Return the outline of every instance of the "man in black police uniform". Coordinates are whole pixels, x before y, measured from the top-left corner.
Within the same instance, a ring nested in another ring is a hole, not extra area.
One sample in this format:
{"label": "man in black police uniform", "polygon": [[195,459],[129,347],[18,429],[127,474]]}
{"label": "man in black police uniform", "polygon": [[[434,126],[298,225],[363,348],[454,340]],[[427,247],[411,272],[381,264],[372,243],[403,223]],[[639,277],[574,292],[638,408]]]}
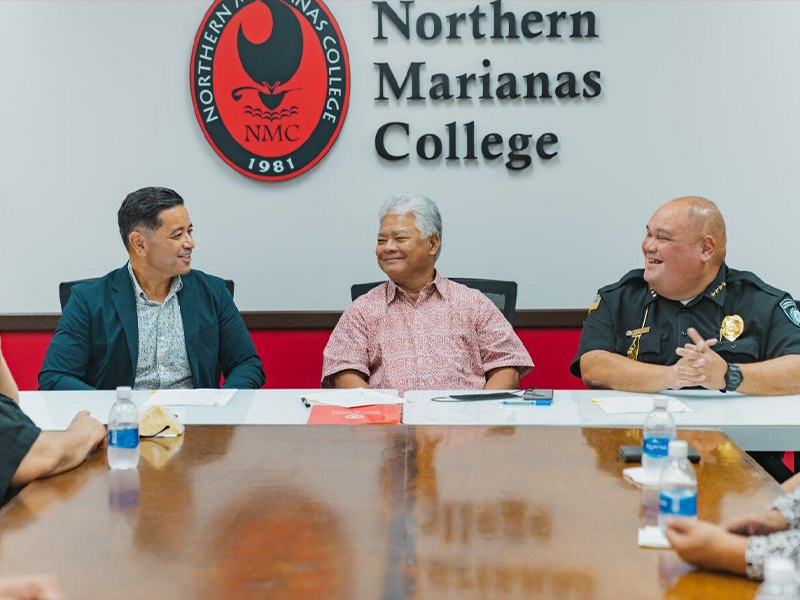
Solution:
{"label": "man in black police uniform", "polygon": [[[725,223],[715,203],[702,198],[688,197],[674,200],[659,208],[647,224],[642,248],[646,268],[629,272],[618,282],[600,289],[585,321],[577,355],[569,368],[590,387],[647,392],[698,386],[755,395],[800,394],[800,312],[789,294],[766,284],[752,273],[731,269],[725,264],[726,244]],[[780,479],[787,476],[770,467],[771,472]]]}
{"label": "man in black police uniform", "polygon": [[18,406],[18,390],[0,348],[0,507],[24,485],[34,480],[66,471],[81,464],[89,452],[104,441],[106,433],[105,427],[89,415],[88,410],[78,413],[65,432],[41,432]]}

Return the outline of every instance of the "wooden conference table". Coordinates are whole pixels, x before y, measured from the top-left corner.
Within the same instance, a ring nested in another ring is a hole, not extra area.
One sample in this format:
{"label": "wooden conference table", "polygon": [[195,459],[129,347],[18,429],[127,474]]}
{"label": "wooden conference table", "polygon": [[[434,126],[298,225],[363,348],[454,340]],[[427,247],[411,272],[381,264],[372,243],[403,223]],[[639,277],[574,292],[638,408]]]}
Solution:
{"label": "wooden conference table", "polygon": [[[640,430],[596,427],[430,426],[303,427],[259,424],[195,425],[200,409],[190,409],[186,434],[178,439],[143,441],[138,471],[110,472],[101,451],[75,471],[29,485],[0,512],[0,576],[39,572],[57,576],[69,598],[99,598],[752,598],[757,585],[741,578],[693,571],[669,551],[639,549],[636,540],[637,527],[652,517],[653,504],[643,501],[642,492],[622,479],[617,447],[641,442]],[[702,461],[698,468],[700,518],[718,522],[761,509],[779,493],[778,485],[725,435],[714,431],[682,431],[679,435],[701,451]]]}
{"label": "wooden conference table", "polygon": [[[70,598],[752,598],[756,585],[741,578],[691,571],[671,552],[639,549],[635,537],[643,516],[641,493],[622,479],[617,446],[640,440],[638,430],[588,428],[400,426],[360,427],[188,426],[184,438],[143,442],[139,471],[110,472],[101,452],[75,471],[30,485],[0,513],[0,576],[43,571],[58,578]],[[761,508],[777,494],[778,486],[721,432],[684,432],[704,457],[698,472],[700,517],[718,521]]]}

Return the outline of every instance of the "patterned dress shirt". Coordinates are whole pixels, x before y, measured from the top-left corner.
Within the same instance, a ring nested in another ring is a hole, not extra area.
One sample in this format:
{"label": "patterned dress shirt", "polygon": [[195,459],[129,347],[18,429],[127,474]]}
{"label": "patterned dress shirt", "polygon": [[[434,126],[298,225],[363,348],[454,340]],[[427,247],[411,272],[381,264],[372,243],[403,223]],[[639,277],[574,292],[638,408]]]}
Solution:
{"label": "patterned dress shirt", "polygon": [[139,284],[129,262],[128,267],[135,294],[138,325],[138,359],[135,378],[134,389],[185,389],[194,387],[193,379],[186,348],[183,324],[177,292],[183,287],[180,275],[174,278],[167,296],[162,304],[149,300]]}
{"label": "patterned dress shirt", "polygon": [[396,389],[402,392],[415,389],[463,390],[484,388],[487,371],[501,367],[515,367],[523,377],[533,368],[532,360],[511,326],[494,304],[479,291],[448,280],[437,273],[434,281],[422,289],[416,302],[391,281],[378,286],[357,299],[345,310],[324,351],[322,387],[333,387],[332,375],[345,370],[356,370],[368,376],[372,388]]}
{"label": "patterned dress shirt", "polygon": [[750,536],[746,552],[747,573],[750,578],[757,579],[763,579],[766,559],[773,556],[782,556],[792,559],[800,568],[800,486],[792,492],[781,496],[775,500],[769,508],[778,510],[788,523],[788,530],[765,536]]}

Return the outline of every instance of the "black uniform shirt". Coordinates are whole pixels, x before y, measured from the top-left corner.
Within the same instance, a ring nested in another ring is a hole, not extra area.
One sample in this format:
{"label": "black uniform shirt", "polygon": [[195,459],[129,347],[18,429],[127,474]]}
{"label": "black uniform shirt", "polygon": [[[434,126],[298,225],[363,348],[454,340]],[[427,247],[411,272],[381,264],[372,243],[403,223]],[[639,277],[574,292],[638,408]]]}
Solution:
{"label": "black uniform shirt", "polygon": [[[577,355],[569,367],[573,375],[580,377],[580,357],[591,350],[603,350],[627,356],[637,331],[649,327],[649,331],[639,336],[638,361],[662,365],[674,365],[680,358],[674,351],[679,347],[692,342],[687,333],[688,328],[694,327],[704,339],[716,338],[720,340],[711,348],[729,363],[753,363],[791,354],[800,354],[800,312],[789,294],[766,284],[751,272],[733,270],[723,264],[714,280],[700,295],[686,304],[661,297],[650,288],[643,278],[644,269],[633,270],[616,283],[601,288],[584,324]],[[739,316],[745,327],[734,340],[726,339],[720,332],[723,322]]]}
{"label": "black uniform shirt", "polygon": [[14,401],[0,394],[0,507],[19,490],[9,488],[10,483],[20,464],[38,437],[40,430],[22,411]]}

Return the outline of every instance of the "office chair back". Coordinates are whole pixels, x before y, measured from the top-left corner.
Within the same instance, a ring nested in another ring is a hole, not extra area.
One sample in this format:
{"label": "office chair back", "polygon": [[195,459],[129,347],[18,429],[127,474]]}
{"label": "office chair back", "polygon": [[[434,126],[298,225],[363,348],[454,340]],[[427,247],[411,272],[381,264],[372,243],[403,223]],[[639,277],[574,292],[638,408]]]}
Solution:
{"label": "office chair back", "polygon": [[[449,278],[453,281],[480,291],[492,301],[503,314],[512,326],[514,319],[518,287],[516,282],[486,279],[464,278]],[[354,300],[384,282],[371,282],[367,283],[355,284],[351,287],[351,299]]]}
{"label": "office chair back", "polygon": [[[63,282],[59,284],[59,296],[62,313],[71,295],[72,287],[77,284],[94,281],[98,278],[89,278],[86,279]],[[231,280],[224,280],[225,285],[233,298],[234,293],[234,282]]]}

